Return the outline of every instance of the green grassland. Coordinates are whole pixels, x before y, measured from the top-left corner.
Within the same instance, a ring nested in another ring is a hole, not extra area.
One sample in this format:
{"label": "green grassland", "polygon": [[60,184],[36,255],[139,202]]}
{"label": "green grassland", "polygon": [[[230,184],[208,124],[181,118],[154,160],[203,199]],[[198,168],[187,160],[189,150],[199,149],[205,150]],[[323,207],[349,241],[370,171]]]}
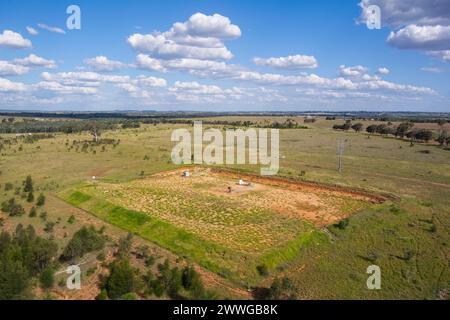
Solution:
{"label": "green grassland", "polygon": [[[74,140],[92,140],[88,134],[57,134],[54,138],[41,140],[32,144],[18,143],[1,151],[0,162],[1,202],[13,196],[13,191],[4,191],[4,183],[11,182],[16,188],[27,175],[33,176],[39,191],[47,195],[46,211],[51,219],[61,219],[59,241],[67,241],[62,233],[72,233],[78,226],[65,223],[68,217],[76,211],[77,217],[90,216],[92,212],[105,222],[134,232],[175,253],[197,262],[206,268],[233,280],[237,288],[251,285],[268,286],[275,277],[286,275],[293,279],[300,291],[300,298],[375,299],[433,299],[445,297],[450,287],[449,257],[450,235],[450,152],[433,145],[416,144],[412,147],[408,141],[350,132],[338,132],[331,130],[332,122],[321,120],[314,124],[308,124],[309,129],[281,130],[280,152],[282,156],[280,175],[296,179],[363,189],[376,193],[387,193],[395,196],[390,201],[364,209],[351,217],[345,230],[329,225],[326,232],[306,226],[295,226],[303,229],[277,250],[266,250],[248,263],[242,261],[235,248],[214,242],[159,219],[125,208],[88,192],[83,187],[94,175],[103,183],[127,183],[150,176],[155,173],[176,168],[170,161],[171,131],[183,125],[144,125],[140,128],[104,132],[101,138],[120,139],[118,146],[94,147],[78,152],[70,148]],[[368,290],[366,286],[366,268],[373,264],[380,266],[382,273],[382,290]],[[337,173],[337,139],[346,139],[343,173]],[[42,229],[44,222],[24,216],[20,217],[4,217],[12,223],[31,223]],[[259,263],[266,263],[272,267],[269,277],[259,277],[254,268]],[[230,168],[257,173],[259,168],[247,166],[230,166]]]}
{"label": "green grassland", "polygon": [[[82,186],[62,192],[60,196],[71,204],[87,211],[108,222],[135,233],[182,256],[186,256],[208,269],[247,286],[255,286],[258,282],[257,265],[265,265],[274,272],[278,266],[291,262],[297,257],[301,248],[315,241],[327,241],[326,237],[310,223],[306,220],[289,218],[257,205],[248,205],[245,201],[232,200],[216,195],[198,193],[182,185],[176,188],[160,182],[165,180],[157,177],[148,179],[147,185],[141,185],[138,181],[125,184],[96,183]],[[345,199],[350,207],[354,202],[364,206],[361,201]]]}

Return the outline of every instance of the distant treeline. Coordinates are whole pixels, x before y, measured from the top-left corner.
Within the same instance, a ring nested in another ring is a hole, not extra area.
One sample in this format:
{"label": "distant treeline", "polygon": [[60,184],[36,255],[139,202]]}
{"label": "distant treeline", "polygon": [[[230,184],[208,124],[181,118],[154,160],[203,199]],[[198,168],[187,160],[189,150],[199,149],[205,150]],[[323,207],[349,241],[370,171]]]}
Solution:
{"label": "distant treeline", "polygon": [[[450,134],[445,130],[442,127],[436,135],[432,130],[424,129],[414,128],[415,124],[412,122],[403,122],[398,125],[393,125],[392,123],[382,124],[373,124],[366,127],[365,131],[370,134],[378,134],[386,136],[390,135],[396,137],[404,139],[405,137],[413,141],[417,141],[428,142],[434,140],[444,147],[450,144]],[[357,123],[353,124],[350,119],[343,124],[337,124],[333,125],[333,129],[347,131],[351,129],[357,132],[363,131],[364,127],[362,123]],[[438,123],[442,126],[445,123],[441,121]]]}
{"label": "distant treeline", "polygon": [[[261,123],[250,121],[237,121],[215,120],[202,120],[202,124],[211,125],[225,126],[236,127],[254,127],[263,128],[286,129],[307,129],[308,127],[299,124],[292,119],[288,119],[284,122],[272,121],[274,122]],[[183,119],[149,119],[141,121],[142,123],[151,124],[156,124],[160,123],[167,124],[183,124],[194,125],[195,120]]]}
{"label": "distant treeline", "polygon": [[[14,133],[18,134],[25,133],[54,133],[58,132],[67,133],[76,133],[90,130],[93,124],[89,121],[67,121],[69,120],[59,121],[54,120],[52,121],[42,120],[24,119],[24,121],[10,122],[9,121],[0,123],[0,133],[8,133],[6,134]],[[117,121],[97,120],[99,121],[95,121],[95,125],[99,127],[103,130],[109,130],[117,128],[119,124]]]}
{"label": "distant treeline", "polygon": [[[93,126],[98,131],[112,130],[121,128],[125,129],[130,128],[139,128],[141,123],[148,124],[180,124],[193,125],[195,120],[185,119],[175,119],[159,118],[134,120],[130,119],[99,119],[93,120],[89,119],[83,120],[53,120],[23,119],[23,121],[17,121],[13,118],[3,119],[0,125],[0,133],[4,133],[9,134],[13,133],[17,134],[34,133],[65,133],[67,134],[88,131],[92,131]],[[219,125],[233,127],[251,127],[287,129],[307,129],[307,127],[298,123],[292,119],[288,119],[283,122],[274,121],[261,124],[256,122],[248,121],[227,121],[223,120],[207,121],[202,121],[203,124],[210,125]]]}

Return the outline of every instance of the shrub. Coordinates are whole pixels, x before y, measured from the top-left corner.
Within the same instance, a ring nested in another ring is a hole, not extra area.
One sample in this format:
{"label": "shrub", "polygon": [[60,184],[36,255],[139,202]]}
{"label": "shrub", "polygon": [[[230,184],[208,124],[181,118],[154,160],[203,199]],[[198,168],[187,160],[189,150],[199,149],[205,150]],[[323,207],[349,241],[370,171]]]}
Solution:
{"label": "shrub", "polygon": [[148,256],[145,262],[146,266],[149,267],[153,266],[156,260],[154,256]]}
{"label": "shrub", "polygon": [[205,296],[205,292],[203,284],[201,280],[200,274],[191,266],[188,267],[188,266],[183,269],[182,274],[182,284],[185,289],[190,291],[193,299],[201,299]]}
{"label": "shrub", "polygon": [[44,289],[48,289],[53,288],[55,279],[54,278],[54,272],[50,267],[42,272],[39,278],[41,287]]}
{"label": "shrub", "polygon": [[258,272],[260,276],[264,276],[264,277],[269,275],[269,271],[267,266],[264,264],[260,265],[259,265],[256,267]]}
{"label": "shrub", "polygon": [[65,248],[60,258],[63,261],[68,261],[75,258],[84,256],[86,253],[101,249],[105,246],[105,241],[104,237],[99,234],[93,227],[84,227],[77,231],[74,235]]}
{"label": "shrub", "polygon": [[27,196],[27,202],[32,203],[34,201],[34,197],[33,192],[29,192]]}
{"label": "shrub", "polygon": [[33,192],[33,182],[31,176],[27,176],[24,182],[23,183],[23,191],[27,193],[32,192]]}
{"label": "shrub", "polygon": [[45,232],[51,234],[49,233],[53,233],[55,224],[54,222],[47,222],[44,228],[44,230]]}
{"label": "shrub", "polygon": [[337,228],[341,230],[342,230],[346,229],[349,224],[349,219],[347,218],[345,219],[344,219],[333,225]]}
{"label": "shrub", "polygon": [[128,259],[116,259],[110,266],[110,272],[109,276],[105,279],[105,289],[109,298],[112,299],[118,299],[127,294],[132,292],[136,289],[137,285],[136,272],[131,266]]}
{"label": "shrub", "polygon": [[14,185],[13,184],[8,182],[9,183],[5,183],[4,189],[5,191],[9,191],[13,189],[14,187]]}
{"label": "shrub", "polygon": [[71,215],[68,220],[67,222],[70,224],[73,224],[75,221],[75,217],[72,215]]}
{"label": "shrub", "polygon": [[7,201],[3,202],[1,206],[1,210],[9,214],[9,216],[13,217],[14,216],[22,216],[25,212],[25,211],[21,204],[16,203],[15,198],[12,198]]}
{"label": "shrub", "polygon": [[286,278],[280,279],[278,278],[274,280],[272,284],[267,293],[267,294],[266,298],[272,300],[288,300],[295,299],[296,295],[296,289],[292,282],[289,278],[285,277]]}
{"label": "shrub", "polygon": [[46,200],[45,196],[41,193],[37,199],[36,205],[40,207],[44,205]]}
{"label": "shrub", "polygon": [[47,217],[47,213],[46,211],[42,211],[39,216],[43,221],[46,221]]}
{"label": "shrub", "polygon": [[108,300],[108,295],[106,290],[104,289],[102,290],[101,291],[98,295],[97,294],[96,300]]}
{"label": "shrub", "polygon": [[30,210],[29,215],[29,217],[33,218],[37,216],[37,212],[36,207],[33,206]]}

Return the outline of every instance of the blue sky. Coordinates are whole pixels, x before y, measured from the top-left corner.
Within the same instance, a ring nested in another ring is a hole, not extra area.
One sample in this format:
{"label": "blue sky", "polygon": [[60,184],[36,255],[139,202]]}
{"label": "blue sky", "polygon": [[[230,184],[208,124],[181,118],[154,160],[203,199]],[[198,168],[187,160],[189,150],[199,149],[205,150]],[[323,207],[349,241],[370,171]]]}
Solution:
{"label": "blue sky", "polygon": [[[217,111],[288,110],[389,110],[450,112],[450,4],[445,0],[439,0],[431,7],[426,0],[398,0],[294,1],[177,0],[157,1],[0,1],[0,109],[83,110],[194,110]],[[369,30],[364,22],[365,7],[374,4],[382,9],[382,30]],[[66,8],[74,3],[81,9],[81,30],[68,30]]]}

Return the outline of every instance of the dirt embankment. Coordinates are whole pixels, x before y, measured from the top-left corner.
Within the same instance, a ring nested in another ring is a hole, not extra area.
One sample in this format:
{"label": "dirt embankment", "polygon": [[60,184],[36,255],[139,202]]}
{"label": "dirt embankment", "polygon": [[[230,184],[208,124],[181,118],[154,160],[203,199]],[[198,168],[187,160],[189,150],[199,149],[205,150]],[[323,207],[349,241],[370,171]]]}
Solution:
{"label": "dirt embankment", "polygon": [[217,174],[235,179],[244,179],[255,183],[259,183],[276,187],[280,187],[286,189],[299,191],[304,190],[319,192],[334,192],[344,194],[356,198],[374,203],[382,203],[391,198],[395,198],[391,195],[384,195],[374,194],[364,190],[334,185],[325,185],[320,183],[299,181],[291,178],[275,177],[263,177],[255,174],[245,173],[237,173],[231,170],[225,169],[211,168],[212,171]]}

